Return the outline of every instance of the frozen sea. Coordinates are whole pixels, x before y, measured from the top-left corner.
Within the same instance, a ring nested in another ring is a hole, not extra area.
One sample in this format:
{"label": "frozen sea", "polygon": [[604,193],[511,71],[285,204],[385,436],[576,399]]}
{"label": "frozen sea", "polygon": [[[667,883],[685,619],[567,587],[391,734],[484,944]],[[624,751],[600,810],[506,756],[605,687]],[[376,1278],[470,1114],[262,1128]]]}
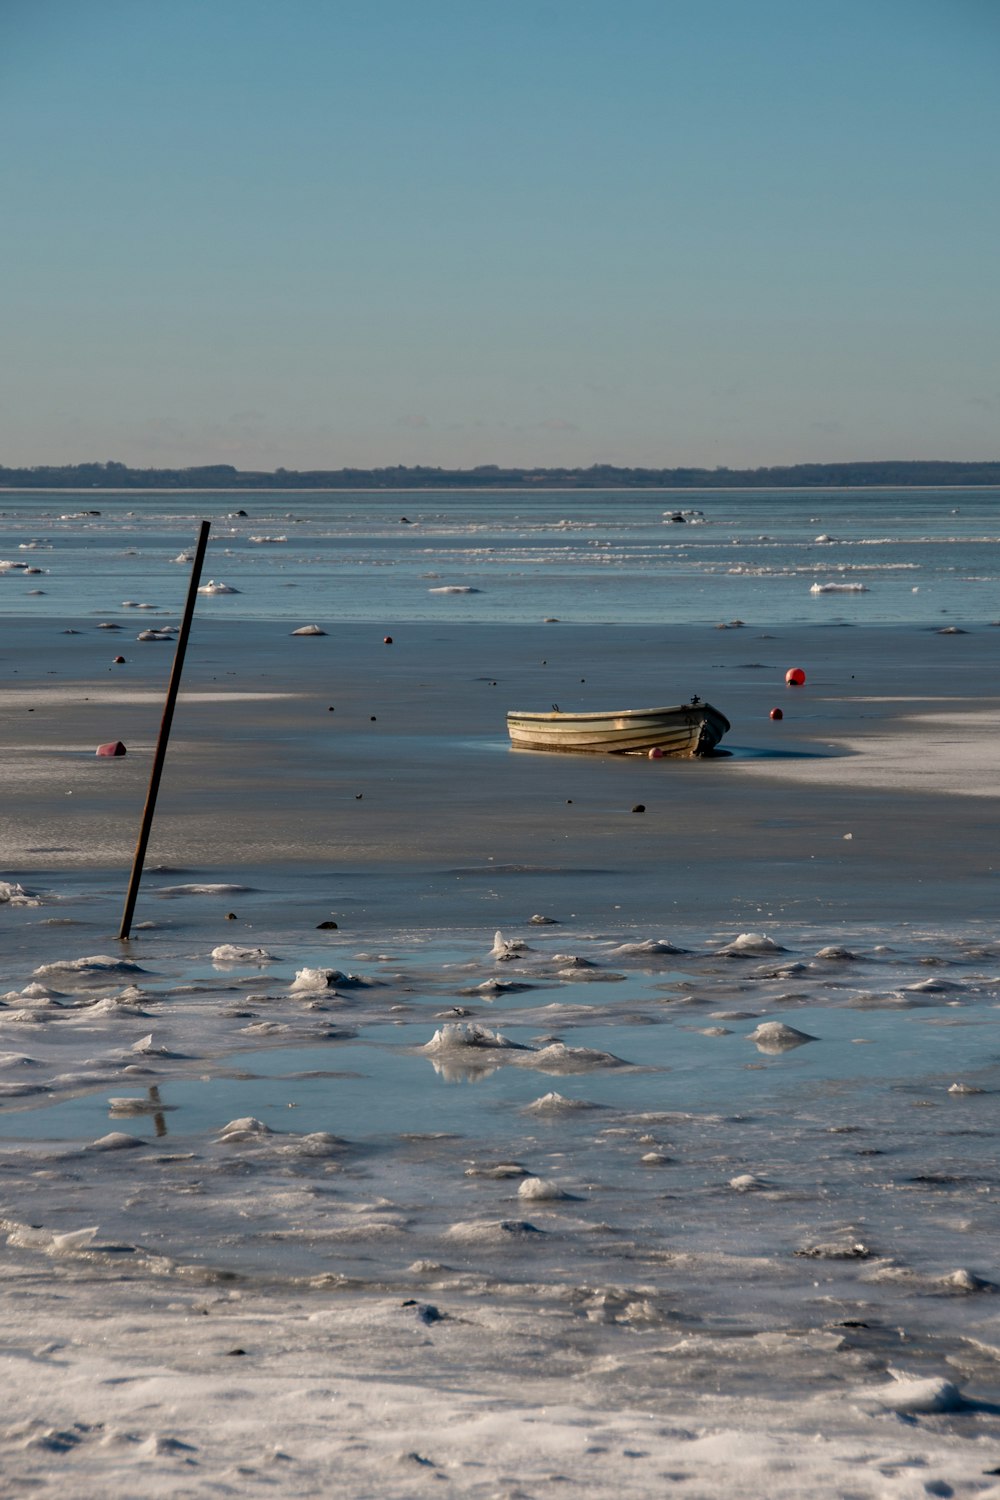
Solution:
{"label": "frozen sea", "polygon": [[[993,834],[1000,497],[993,491],[684,493],[2,495],[0,572],[11,816],[0,887],[0,1205],[9,1293],[58,1299],[68,1333],[56,1359],[85,1381],[97,1355],[87,1318],[137,1290],[192,1320],[243,1304],[262,1319],[330,1319],[351,1375],[504,1405],[533,1381],[522,1419],[550,1436],[478,1477],[487,1449],[428,1433],[413,1461],[465,1494],[547,1493],[724,1495],[753,1450],[752,1495],[995,1495],[1000,1443],[999,932]],[[501,692],[539,693],[556,667],[581,690],[632,697],[644,654],[680,641],[733,721],[732,758],[689,766],[513,756],[503,745]],[[134,637],[178,618],[200,517],[214,520],[205,576],[234,590],[200,597],[164,839],[191,803],[203,834],[197,858],[149,861],[131,942],[115,938],[127,865],[103,842],[110,774],[126,799],[139,796],[171,646]],[[103,1442],[81,1394],[74,1440],[40,1442],[42,1431],[70,1431],[69,1374],[46,1369],[0,1446],[25,1482],[57,1486]],[[119,692],[107,662],[119,645],[128,658],[122,704],[151,725],[120,764],[94,766],[92,697]],[[157,1397],[127,1417],[153,1435],[158,1484],[185,1445],[216,1482],[198,1415]],[[351,1493],[417,1494],[405,1463],[377,1451],[364,1401],[338,1437],[338,1463],[372,1463]],[[259,687],[261,770],[236,777],[226,746],[254,744],[235,692]],[[445,701],[465,713],[465,740],[451,751],[436,722]],[[591,1446],[548,1449],[557,1406]],[[135,1464],[121,1457],[105,1494],[134,1494]],[[283,1481],[287,1494],[324,1493],[316,1466]],[[788,697],[783,671],[807,661],[804,696]],[[935,713],[967,733],[944,755]],[[50,779],[34,783],[27,713]],[[231,1447],[218,1380],[207,1397]],[[293,642],[290,630],[313,622],[328,639]],[[126,1328],[116,1358],[134,1380]]]}
{"label": "frozen sea", "polygon": [[[562,622],[713,622],[741,616],[780,623],[842,617],[858,622],[916,622],[942,613],[975,617],[997,611],[999,492],[992,490],[611,491],[498,494],[474,492],[163,494],[0,492],[0,567],[7,571],[0,607],[6,615],[104,614],[117,596],[175,611],[181,591],[177,559],[193,544],[201,518],[213,519],[210,572],[241,593],[204,600],[206,609],[229,617],[289,620],[321,608],[335,621],[454,620],[518,622],[557,616]],[[11,563],[40,567],[42,574],[22,579]]]}

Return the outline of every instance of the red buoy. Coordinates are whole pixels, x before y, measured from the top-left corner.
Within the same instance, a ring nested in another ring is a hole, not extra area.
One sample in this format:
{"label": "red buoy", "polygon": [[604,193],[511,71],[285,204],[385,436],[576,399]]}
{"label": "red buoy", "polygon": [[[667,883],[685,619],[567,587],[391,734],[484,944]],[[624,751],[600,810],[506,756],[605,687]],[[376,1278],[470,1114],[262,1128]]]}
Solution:
{"label": "red buoy", "polygon": [[126,660],[123,656],[119,655],[114,658],[114,664],[125,664]]}
{"label": "red buoy", "polygon": [[801,686],[806,682],[806,675],[803,669],[796,667],[788,670],[785,675],[785,681],[787,685]]}
{"label": "red buoy", "polygon": [[388,635],[383,638],[383,644],[393,644],[393,638]]}
{"label": "red buoy", "polygon": [[123,756],[127,753],[125,745],[120,741],[106,743],[99,746],[96,751],[96,755],[100,757],[112,757]]}
{"label": "red buoy", "polygon": [[779,720],[783,719],[783,713],[782,709],[775,707],[770,712],[769,716],[771,720]]}

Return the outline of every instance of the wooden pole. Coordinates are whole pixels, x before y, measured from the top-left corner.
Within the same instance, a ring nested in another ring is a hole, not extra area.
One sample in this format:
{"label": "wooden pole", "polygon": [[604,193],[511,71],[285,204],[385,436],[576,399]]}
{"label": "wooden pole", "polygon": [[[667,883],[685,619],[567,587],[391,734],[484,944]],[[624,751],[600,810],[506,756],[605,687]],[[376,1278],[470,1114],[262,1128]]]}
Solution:
{"label": "wooden pole", "polygon": [[141,825],[135,851],[118,940],[128,940],[155,809],[155,805],[166,754],[175,703],[177,698],[187,644],[196,603],[199,583],[211,524],[210,520],[202,520],[185,608],[177,640],[172,671],[168,687]]}

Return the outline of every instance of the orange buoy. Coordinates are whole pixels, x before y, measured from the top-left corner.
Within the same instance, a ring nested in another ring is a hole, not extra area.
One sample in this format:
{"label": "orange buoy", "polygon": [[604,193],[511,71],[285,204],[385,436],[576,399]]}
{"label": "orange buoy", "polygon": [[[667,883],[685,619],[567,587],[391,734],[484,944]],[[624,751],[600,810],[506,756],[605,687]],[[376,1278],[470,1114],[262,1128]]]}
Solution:
{"label": "orange buoy", "polygon": [[125,745],[120,741],[106,743],[99,746],[95,752],[98,757],[114,757],[123,756],[127,753]]}
{"label": "orange buoy", "polygon": [[659,747],[652,747],[648,753],[648,758],[652,760],[656,759],[663,758],[663,750]]}
{"label": "orange buoy", "polygon": [[779,720],[783,719],[783,710],[775,706],[770,712],[769,716],[771,720]]}
{"label": "orange buoy", "polygon": [[787,685],[801,686],[806,682],[806,675],[803,669],[796,667],[788,670],[785,675],[785,681]]}

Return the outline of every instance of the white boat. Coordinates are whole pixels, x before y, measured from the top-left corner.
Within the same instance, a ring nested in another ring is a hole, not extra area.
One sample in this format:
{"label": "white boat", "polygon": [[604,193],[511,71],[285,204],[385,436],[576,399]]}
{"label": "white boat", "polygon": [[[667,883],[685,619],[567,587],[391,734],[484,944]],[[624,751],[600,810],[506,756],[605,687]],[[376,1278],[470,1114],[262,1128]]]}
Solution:
{"label": "white boat", "polygon": [[515,710],[507,713],[507,726],[513,748],[541,751],[612,754],[647,754],[658,748],[664,756],[692,758],[711,754],[731,723],[717,710],[695,696],[688,704],[644,709],[574,713],[560,711],[555,705],[550,712],[537,713]]}

